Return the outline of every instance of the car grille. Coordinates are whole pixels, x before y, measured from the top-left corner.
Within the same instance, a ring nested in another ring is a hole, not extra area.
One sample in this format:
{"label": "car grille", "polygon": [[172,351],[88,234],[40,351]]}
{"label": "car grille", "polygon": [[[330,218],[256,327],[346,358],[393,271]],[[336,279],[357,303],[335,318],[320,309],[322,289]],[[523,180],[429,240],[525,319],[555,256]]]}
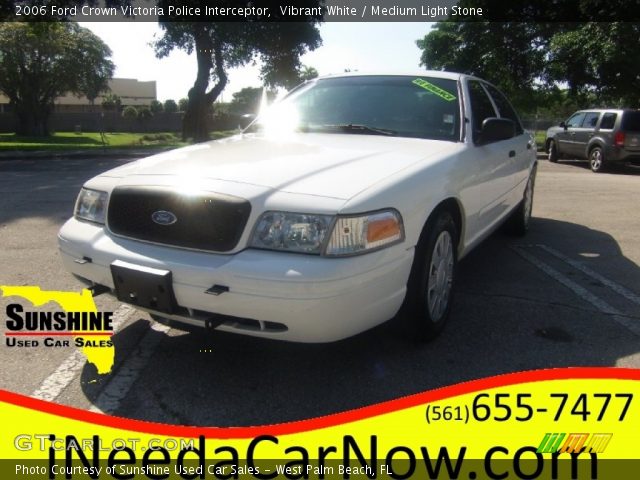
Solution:
{"label": "car grille", "polygon": [[118,235],[150,242],[194,249],[224,252],[232,250],[237,244],[245,228],[252,207],[247,200],[227,195],[206,192],[192,195],[161,187],[117,187],[112,193],[109,200],[107,224],[110,231]]}

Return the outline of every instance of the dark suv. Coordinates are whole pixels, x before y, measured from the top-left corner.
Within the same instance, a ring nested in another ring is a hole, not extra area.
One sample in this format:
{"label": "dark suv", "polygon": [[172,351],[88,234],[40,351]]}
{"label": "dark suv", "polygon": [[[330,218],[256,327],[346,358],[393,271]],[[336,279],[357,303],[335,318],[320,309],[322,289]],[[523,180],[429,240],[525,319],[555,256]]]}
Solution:
{"label": "dark suv", "polygon": [[546,133],[545,148],[548,153],[548,160],[555,163],[561,157],[584,159],[588,159],[592,171],[600,172],[613,164],[622,164],[629,162],[640,165],[640,110],[620,109],[591,109],[578,111],[567,120],[556,127],[549,128]]}

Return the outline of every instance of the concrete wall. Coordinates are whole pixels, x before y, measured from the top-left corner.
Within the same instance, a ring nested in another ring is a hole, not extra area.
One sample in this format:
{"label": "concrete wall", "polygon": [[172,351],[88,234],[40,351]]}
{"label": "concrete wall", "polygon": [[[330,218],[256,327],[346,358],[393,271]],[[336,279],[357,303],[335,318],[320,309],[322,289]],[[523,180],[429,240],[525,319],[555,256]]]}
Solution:
{"label": "concrete wall", "polygon": [[[56,112],[49,117],[49,127],[51,131],[75,131],[77,126],[83,132],[97,132],[101,131],[110,132],[163,132],[180,131],[182,127],[182,114],[158,114],[144,121],[123,118],[120,113],[108,112],[103,116],[99,113],[84,112],[80,113]],[[15,131],[15,116],[10,113],[0,113],[0,133],[10,133]]]}
{"label": "concrete wall", "polygon": [[[182,121],[183,113],[161,113],[143,121],[136,119],[126,119],[118,112],[105,112],[104,114],[92,112],[73,113],[69,112],[54,112],[49,119],[49,127],[52,132],[59,131],[76,131],[77,128],[83,132],[180,132],[182,128]],[[235,115],[227,115],[222,117],[215,117],[211,119],[212,130],[232,130],[240,126],[246,126],[247,120]],[[15,131],[16,119],[12,113],[0,113],[0,133],[11,133]]]}

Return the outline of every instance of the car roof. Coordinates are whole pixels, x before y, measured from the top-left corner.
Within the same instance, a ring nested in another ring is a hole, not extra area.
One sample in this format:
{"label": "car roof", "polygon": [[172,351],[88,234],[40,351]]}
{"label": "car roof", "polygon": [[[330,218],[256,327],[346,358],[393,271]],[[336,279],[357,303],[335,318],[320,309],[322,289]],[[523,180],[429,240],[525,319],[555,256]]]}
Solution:
{"label": "car roof", "polygon": [[458,80],[464,77],[475,78],[461,73],[430,70],[418,70],[408,71],[404,70],[402,71],[366,71],[344,72],[320,76],[318,79],[365,76],[403,76],[418,77],[427,76],[446,79]]}
{"label": "car roof", "polygon": [[579,110],[574,113],[578,113],[599,112],[597,113],[606,112],[614,112],[618,113],[623,112],[635,112],[639,111],[634,109],[628,108],[594,108],[592,109],[585,109]]}

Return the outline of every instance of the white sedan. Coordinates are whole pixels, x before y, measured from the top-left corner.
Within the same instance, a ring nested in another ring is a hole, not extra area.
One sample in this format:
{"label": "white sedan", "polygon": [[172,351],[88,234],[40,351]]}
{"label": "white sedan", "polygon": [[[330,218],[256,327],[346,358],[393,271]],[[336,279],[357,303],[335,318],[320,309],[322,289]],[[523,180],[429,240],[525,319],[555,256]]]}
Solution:
{"label": "white sedan", "polygon": [[534,139],[526,133],[508,100],[494,86],[477,78],[453,73],[422,71],[409,74],[349,74],[320,78],[303,84],[266,112],[243,133],[227,139],[199,144],[156,155],[110,170],[86,182],[79,195],[73,216],[59,231],[59,246],[65,267],[97,292],[109,291],[119,299],[151,313],[154,319],[176,325],[187,324],[256,336],[302,342],[331,342],[362,332],[401,313],[410,318],[417,332],[427,340],[440,332],[449,316],[458,260],[506,220],[521,235],[529,227],[536,170]]}

